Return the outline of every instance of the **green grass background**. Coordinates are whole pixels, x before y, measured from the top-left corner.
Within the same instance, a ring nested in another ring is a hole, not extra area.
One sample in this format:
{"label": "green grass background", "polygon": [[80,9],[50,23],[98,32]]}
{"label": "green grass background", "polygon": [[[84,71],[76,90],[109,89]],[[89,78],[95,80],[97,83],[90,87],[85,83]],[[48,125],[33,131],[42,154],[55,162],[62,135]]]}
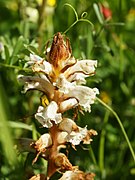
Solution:
{"label": "green grass background", "polygon": [[[57,0],[52,7],[53,1],[23,0],[0,0],[0,179],[5,180],[26,179],[33,174],[42,173],[46,173],[46,162],[39,158],[36,164],[32,165],[32,161],[35,157],[35,153],[22,152],[23,149],[18,150],[16,147],[16,139],[23,138],[30,138],[35,139],[39,138],[39,134],[43,134],[46,130],[43,129],[34,118],[33,114],[35,113],[40,102],[40,92],[29,92],[26,94],[22,94],[22,84],[18,83],[17,78],[18,74],[30,74],[29,69],[24,70],[25,61],[29,59],[29,54],[32,52],[44,56],[45,46],[49,39],[50,43],[54,34],[58,31],[64,33],[69,37],[75,58],[80,59],[98,59],[98,65],[95,76],[87,79],[87,85],[91,87],[97,87],[100,92],[99,98],[114,110],[114,114],[102,103],[98,101],[92,107],[92,112],[84,115],[79,115],[78,124],[83,127],[87,124],[89,129],[92,128],[98,132],[98,136],[94,137],[92,144],[87,146],[78,146],[76,151],[70,148],[69,151],[69,159],[75,165],[77,165],[86,172],[94,172],[96,175],[95,180],[112,180],[126,180],[135,179],[135,157],[128,145],[115,113],[119,116],[121,123],[125,130],[131,146],[135,150],[135,37],[135,0],[119,0],[115,1],[93,0]],[[106,21],[99,9],[100,4],[107,5],[112,12],[112,18]],[[39,17],[34,16],[34,14],[39,14]],[[70,5],[65,5],[67,3]]]}

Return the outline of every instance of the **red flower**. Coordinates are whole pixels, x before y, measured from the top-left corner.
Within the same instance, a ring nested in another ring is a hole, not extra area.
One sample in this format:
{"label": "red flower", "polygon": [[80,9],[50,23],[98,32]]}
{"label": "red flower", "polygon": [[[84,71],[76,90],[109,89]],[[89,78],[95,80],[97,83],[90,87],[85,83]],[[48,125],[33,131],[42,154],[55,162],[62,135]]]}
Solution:
{"label": "red flower", "polygon": [[105,19],[109,19],[109,21],[112,17],[112,12],[110,8],[103,5],[101,5],[101,12],[103,15]]}

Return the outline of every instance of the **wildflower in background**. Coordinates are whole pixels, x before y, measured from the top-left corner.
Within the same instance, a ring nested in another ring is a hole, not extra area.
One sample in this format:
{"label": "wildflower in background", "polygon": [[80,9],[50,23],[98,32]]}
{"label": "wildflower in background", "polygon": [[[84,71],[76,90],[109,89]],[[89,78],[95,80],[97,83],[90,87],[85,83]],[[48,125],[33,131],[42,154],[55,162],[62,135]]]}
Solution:
{"label": "wildflower in background", "polygon": [[39,11],[35,8],[30,7],[26,7],[25,9],[25,13],[29,21],[32,22],[37,23],[39,17],[38,12]]}
{"label": "wildflower in background", "polygon": [[56,2],[56,0],[47,0],[47,4],[50,6],[55,6]]}
{"label": "wildflower in background", "polygon": [[0,42],[0,53],[4,51],[4,46],[2,42]]}
{"label": "wildflower in background", "polygon": [[[86,125],[84,128],[79,127],[74,120],[63,116],[64,112],[70,109],[80,107],[82,112],[82,110],[90,112],[91,110],[91,104],[93,104],[95,100],[96,96],[99,92],[97,88],[92,88],[85,86],[86,82],[85,78],[94,75],[97,64],[96,60],[80,60],[75,59],[72,55],[72,51],[70,45],[69,39],[64,40],[64,36],[63,36],[58,32],[54,37],[51,47],[48,48],[46,54],[46,58],[42,58],[34,54],[30,54],[30,61],[26,63],[32,68],[32,69],[36,76],[25,76],[21,75],[17,78],[21,81],[25,83],[24,92],[36,89],[42,92],[48,99],[47,104],[42,106],[40,105],[35,116],[39,123],[41,123],[43,127],[48,128],[49,132],[43,135],[34,143],[34,147],[38,153],[37,156],[42,152],[48,161],[48,168],[47,177],[51,177],[56,171],[67,171],[62,179],[68,174],[74,177],[79,177],[82,172],[78,170],[74,171],[74,167],[72,165],[69,161],[65,154],[59,152],[61,148],[66,148],[66,143],[71,143],[72,147],[79,145],[82,141],[84,145],[85,144],[90,144],[92,140],[91,136],[97,135],[96,131],[92,129],[88,130]],[[83,174],[84,179],[85,178],[86,174]],[[74,178],[70,177],[69,180]],[[91,180],[93,177],[91,175]]]}
{"label": "wildflower in background", "polygon": [[100,96],[101,100],[107,104],[110,104],[111,102],[111,98],[107,92],[103,91],[101,93],[100,91]]}
{"label": "wildflower in background", "polygon": [[112,12],[110,8],[109,7],[108,3],[106,2],[103,3],[105,4],[100,4],[100,10],[103,15],[105,20],[110,20],[112,17]]}

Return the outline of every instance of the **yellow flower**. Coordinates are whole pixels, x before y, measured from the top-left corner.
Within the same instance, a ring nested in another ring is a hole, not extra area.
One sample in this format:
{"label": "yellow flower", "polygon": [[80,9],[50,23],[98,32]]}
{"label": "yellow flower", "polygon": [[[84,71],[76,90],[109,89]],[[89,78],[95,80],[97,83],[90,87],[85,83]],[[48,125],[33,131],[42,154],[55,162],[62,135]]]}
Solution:
{"label": "yellow flower", "polygon": [[100,93],[100,96],[101,100],[107,104],[110,104],[111,103],[111,99],[108,94],[107,92],[103,91]]}
{"label": "yellow flower", "polygon": [[56,2],[56,0],[47,0],[47,4],[50,6],[55,6]]}
{"label": "yellow flower", "polygon": [[[47,0],[47,5],[52,6],[52,7],[55,6],[56,2],[56,0]],[[42,4],[43,0],[37,0],[37,2],[40,6]]]}

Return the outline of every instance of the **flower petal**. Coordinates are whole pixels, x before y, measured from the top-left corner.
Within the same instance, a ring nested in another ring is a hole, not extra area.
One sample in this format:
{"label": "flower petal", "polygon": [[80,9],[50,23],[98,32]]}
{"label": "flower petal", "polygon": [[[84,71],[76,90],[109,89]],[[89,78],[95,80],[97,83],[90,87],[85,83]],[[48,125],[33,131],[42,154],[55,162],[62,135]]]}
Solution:
{"label": "flower petal", "polygon": [[38,151],[42,151],[43,150],[51,145],[52,145],[52,140],[50,134],[46,133],[42,135],[41,135],[39,139],[35,142],[36,148]]}
{"label": "flower petal", "polygon": [[71,82],[71,81],[75,81],[79,82],[79,84],[85,83],[85,79],[83,79],[91,75],[94,75],[95,69],[95,68],[97,65],[97,61],[95,60],[83,60],[79,61],[76,61],[78,62],[66,70],[65,73],[64,72],[66,78]]}
{"label": "flower petal", "polygon": [[87,133],[87,128],[86,127],[82,128],[78,127],[79,129],[79,131],[72,131],[67,137],[67,142],[69,142],[74,145],[79,145],[81,141],[84,141],[82,140],[86,137]]}
{"label": "flower petal", "polygon": [[77,99],[80,106],[82,106],[86,112],[89,111],[87,112],[91,112],[91,106],[89,105],[93,104],[96,98],[96,94],[99,94],[99,92],[97,88],[92,88],[94,89],[84,86],[76,85],[78,86],[75,86],[69,89],[69,93],[66,95],[69,97],[73,97]]}
{"label": "flower petal", "polygon": [[60,103],[60,112],[64,112],[74,107],[78,104],[78,102],[75,98],[71,98],[69,99],[68,99]]}
{"label": "flower petal", "polygon": [[66,131],[64,132],[71,133],[73,131],[77,131],[78,129],[78,127],[75,122],[71,119],[67,118],[62,118],[64,119],[60,122],[59,126],[59,130]]}
{"label": "flower petal", "polygon": [[45,108],[41,106],[40,105],[36,114],[35,113],[35,118],[44,126],[42,127],[46,127],[49,128],[53,126],[52,121],[56,122],[54,123],[56,124],[60,123],[62,120],[62,118],[61,113],[57,113],[58,107],[57,103],[53,101],[51,101],[49,105]]}
{"label": "flower petal", "polygon": [[30,54],[30,61],[29,61],[26,63],[34,66],[32,68],[34,72],[41,72],[47,74],[47,75],[52,74],[53,68],[52,70],[52,65],[48,62],[44,60],[44,59],[39,56],[32,54]]}
{"label": "flower petal", "polygon": [[43,92],[47,94],[49,98],[53,98],[52,97],[54,93],[54,89],[53,85],[46,80],[36,76],[27,76],[19,75],[18,78],[18,80],[24,83],[25,83],[24,89],[24,93],[28,91],[28,90],[35,89],[36,89]]}

